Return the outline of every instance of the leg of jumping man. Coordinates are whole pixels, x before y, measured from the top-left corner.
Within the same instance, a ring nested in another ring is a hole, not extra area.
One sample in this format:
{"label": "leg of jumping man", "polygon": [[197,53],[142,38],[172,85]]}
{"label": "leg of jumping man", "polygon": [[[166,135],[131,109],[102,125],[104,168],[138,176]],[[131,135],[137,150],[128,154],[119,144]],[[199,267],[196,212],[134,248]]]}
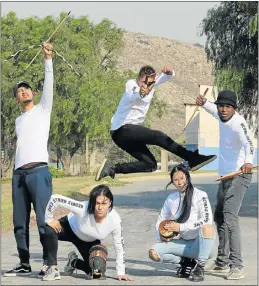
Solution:
{"label": "leg of jumping man", "polygon": [[[191,170],[194,171],[216,159],[215,155],[208,156],[200,155],[198,151],[192,152],[187,150],[175,142],[163,132],[149,129],[140,125],[145,119],[153,97],[156,87],[172,79],[176,73],[167,66],[164,67],[161,74],[157,74],[151,66],[145,66],[140,69],[139,74],[137,79],[131,79],[127,81],[125,88],[125,92],[111,121],[111,136],[116,145],[127,152],[138,160],[139,162],[125,164],[113,164],[105,160],[102,164],[96,176],[96,182],[107,176],[114,178],[116,173],[124,173],[151,172],[155,170],[156,164],[152,163],[152,168],[150,168],[150,161],[154,156],[147,150],[146,145],[156,145],[182,158],[188,162]],[[148,161],[144,161],[143,157],[148,153]]]}
{"label": "leg of jumping man", "polygon": [[197,151],[195,152],[190,151],[178,144],[163,132],[156,130],[152,130],[146,127],[138,125],[127,124],[112,133],[112,138],[116,145],[138,160],[137,162],[124,163],[120,164],[112,164],[106,161],[104,163],[101,167],[96,177],[97,181],[102,179],[103,177],[110,176],[114,178],[115,174],[122,173],[127,174],[127,173],[150,172],[155,171],[157,168],[156,160],[152,154],[148,149],[146,145],[156,145],[188,161],[189,166],[193,171],[198,169],[216,159],[216,156],[210,155],[211,156],[200,155]]}

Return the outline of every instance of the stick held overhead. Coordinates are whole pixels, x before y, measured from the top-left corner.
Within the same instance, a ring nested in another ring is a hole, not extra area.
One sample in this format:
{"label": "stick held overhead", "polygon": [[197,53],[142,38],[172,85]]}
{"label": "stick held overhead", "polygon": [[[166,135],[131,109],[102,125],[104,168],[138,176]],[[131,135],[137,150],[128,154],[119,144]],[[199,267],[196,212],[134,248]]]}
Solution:
{"label": "stick held overhead", "polygon": [[[47,42],[49,42],[52,38],[54,35],[58,30],[64,22],[71,12],[70,10],[68,13],[59,24],[54,31],[46,41]],[[26,71],[36,58],[39,54],[41,52],[41,48],[40,48],[36,55],[34,57],[27,66],[25,70]]]}

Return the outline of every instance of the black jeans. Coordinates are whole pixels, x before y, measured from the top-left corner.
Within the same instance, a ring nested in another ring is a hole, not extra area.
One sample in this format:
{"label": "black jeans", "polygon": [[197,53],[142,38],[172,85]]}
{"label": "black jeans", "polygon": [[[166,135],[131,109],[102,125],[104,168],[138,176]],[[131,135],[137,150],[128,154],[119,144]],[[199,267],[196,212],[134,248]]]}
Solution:
{"label": "black jeans", "polygon": [[111,131],[111,136],[115,144],[122,149],[139,161],[135,162],[125,163],[115,165],[115,173],[122,173],[127,174],[127,173],[150,172],[157,170],[157,163],[155,158],[146,145],[155,145],[160,147],[172,153],[173,153],[187,161],[188,161],[192,158],[193,152],[185,149],[185,148],[178,144],[163,132],[156,130],[152,130],[146,127],[139,125],[127,124],[114,131]]}
{"label": "black jeans", "polygon": [[91,270],[89,263],[89,251],[92,246],[102,243],[98,240],[91,242],[86,242],[78,238],[72,230],[69,224],[67,216],[65,216],[61,218],[60,217],[59,221],[62,227],[62,232],[58,233],[52,228],[46,224],[46,229],[45,242],[44,242],[48,257],[47,265],[50,266],[57,265],[58,240],[62,241],[66,241],[70,242],[75,245],[82,256],[83,260],[78,259],[75,264],[75,268],[83,271],[87,274],[89,274]]}
{"label": "black jeans", "polygon": [[217,202],[215,211],[214,218],[217,228],[219,238],[219,242],[217,260],[218,264],[221,265],[230,264],[231,267],[235,267],[242,268],[241,245],[240,230],[238,216],[242,203],[245,194],[251,182],[252,174],[242,174],[234,177],[234,178],[225,180],[220,182],[218,191],[217,196]]}
{"label": "black jeans", "polygon": [[41,243],[43,247],[43,259],[46,263],[47,258],[43,243],[45,231],[45,210],[52,193],[52,177],[46,164],[45,166],[41,167],[14,170],[12,180],[12,191],[13,213],[13,219],[14,231],[19,257],[21,263],[29,263],[29,228],[31,208],[31,202],[33,206],[36,215],[36,219]]}

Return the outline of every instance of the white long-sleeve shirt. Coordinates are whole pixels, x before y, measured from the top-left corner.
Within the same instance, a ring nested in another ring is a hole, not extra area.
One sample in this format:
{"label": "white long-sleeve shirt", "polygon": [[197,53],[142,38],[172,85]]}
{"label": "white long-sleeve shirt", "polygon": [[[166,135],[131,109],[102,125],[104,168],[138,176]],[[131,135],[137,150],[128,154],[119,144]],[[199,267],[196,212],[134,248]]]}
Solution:
{"label": "white long-sleeve shirt", "polygon": [[[200,228],[205,224],[213,224],[213,220],[211,207],[210,203],[208,199],[207,193],[196,188],[194,188],[192,200],[191,209],[190,215],[188,219],[185,223],[180,223],[180,230],[179,234],[173,239],[178,239],[180,238],[188,240],[197,238],[198,233]],[[165,201],[158,218],[156,224],[156,238],[160,241],[159,229],[159,225],[162,221],[167,219],[174,220],[178,218],[181,212],[182,204],[184,197],[179,191],[175,191],[169,195]]]}
{"label": "white long-sleeve shirt", "polygon": [[60,195],[54,194],[56,195],[52,195],[46,208],[45,217],[45,222],[47,223],[53,220],[53,213],[55,209],[59,207],[64,208],[69,210],[68,219],[70,226],[72,230],[78,238],[84,241],[89,242],[95,241],[96,239],[103,240],[112,234],[114,246],[116,254],[116,263],[117,275],[125,275],[125,260],[124,241],[122,233],[121,219],[119,215],[114,208],[110,211],[101,223],[97,223],[95,219],[93,214],[89,214],[87,211],[89,201],[77,201],[67,197]]}
{"label": "white long-sleeve shirt", "polygon": [[169,75],[162,73],[157,77],[154,86],[147,96],[141,97],[139,92],[140,88],[137,83],[136,79],[131,79],[127,81],[125,88],[125,92],[121,99],[117,109],[111,120],[111,130],[116,130],[122,126],[126,124],[134,124],[136,125],[144,122],[147,113],[156,88],[163,83],[171,79],[175,76],[175,72],[173,70],[173,74]]}
{"label": "white long-sleeve shirt", "polygon": [[218,172],[220,176],[239,170],[245,163],[253,163],[254,151],[251,134],[248,126],[243,116],[239,115],[236,111],[231,119],[226,122],[221,121],[218,112],[217,107],[214,103],[207,101],[202,107],[214,117],[219,121],[220,140],[219,145],[219,165]]}
{"label": "white long-sleeve shirt", "polygon": [[49,156],[47,149],[47,144],[49,135],[51,111],[53,102],[53,72],[52,59],[48,59],[50,60],[45,60],[45,76],[42,97],[39,104],[35,105],[30,111],[24,112],[18,117],[16,119],[15,123],[17,139],[15,161],[15,169],[32,162],[44,162],[48,163]]}

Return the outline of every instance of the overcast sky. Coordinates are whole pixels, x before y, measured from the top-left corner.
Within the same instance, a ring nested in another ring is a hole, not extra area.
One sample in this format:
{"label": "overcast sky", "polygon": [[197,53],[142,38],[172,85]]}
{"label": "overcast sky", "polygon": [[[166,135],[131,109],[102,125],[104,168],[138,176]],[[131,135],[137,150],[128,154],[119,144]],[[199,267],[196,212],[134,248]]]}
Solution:
{"label": "overcast sky", "polygon": [[185,42],[205,44],[206,38],[197,36],[198,27],[210,8],[219,5],[220,2],[61,2],[33,2],[1,2],[1,16],[5,16],[9,11],[14,11],[20,19],[32,16],[43,17],[50,15],[58,18],[61,12],[67,12],[71,11],[71,15],[78,17],[88,15],[89,19],[95,23],[100,22],[103,18],[107,18],[113,22],[119,27],[132,32],[139,32],[154,36],[162,37]]}

